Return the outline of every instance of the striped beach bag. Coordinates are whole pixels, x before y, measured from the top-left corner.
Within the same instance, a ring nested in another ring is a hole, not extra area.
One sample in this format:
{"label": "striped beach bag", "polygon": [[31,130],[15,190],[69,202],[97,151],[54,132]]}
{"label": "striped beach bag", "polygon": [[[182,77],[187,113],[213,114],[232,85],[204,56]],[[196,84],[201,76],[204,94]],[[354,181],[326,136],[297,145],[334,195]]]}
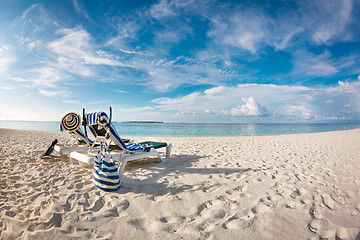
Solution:
{"label": "striped beach bag", "polygon": [[100,189],[107,191],[115,191],[119,189],[121,185],[119,172],[118,171],[118,167],[112,159],[106,141],[102,140],[100,145],[100,149],[95,159],[95,163],[93,171],[93,184]]}

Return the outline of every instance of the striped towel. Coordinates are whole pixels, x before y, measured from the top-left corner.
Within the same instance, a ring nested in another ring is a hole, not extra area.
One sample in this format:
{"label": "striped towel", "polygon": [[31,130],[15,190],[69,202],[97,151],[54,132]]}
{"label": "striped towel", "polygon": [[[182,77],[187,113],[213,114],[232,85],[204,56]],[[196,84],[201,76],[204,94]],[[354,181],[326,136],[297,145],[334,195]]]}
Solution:
{"label": "striped towel", "polygon": [[93,171],[93,184],[100,189],[107,191],[115,191],[119,189],[121,185],[120,178],[118,171],[118,167],[113,161],[108,150],[107,143],[102,139],[100,149],[95,159],[95,163]]}

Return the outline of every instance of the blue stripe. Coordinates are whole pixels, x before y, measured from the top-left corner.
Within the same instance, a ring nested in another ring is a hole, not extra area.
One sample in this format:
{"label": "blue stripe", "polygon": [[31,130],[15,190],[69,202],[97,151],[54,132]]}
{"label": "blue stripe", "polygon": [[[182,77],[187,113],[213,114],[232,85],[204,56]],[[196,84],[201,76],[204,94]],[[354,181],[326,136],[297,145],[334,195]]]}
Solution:
{"label": "blue stripe", "polygon": [[120,184],[120,179],[119,182],[115,183],[108,182],[100,180],[94,177],[93,176],[93,180],[101,184],[109,186],[118,186],[116,185]]}
{"label": "blue stripe", "polygon": [[94,183],[96,186],[97,187],[102,190],[110,192],[110,191],[114,191],[118,190],[121,186],[121,182],[117,188],[104,188],[99,186]]}
{"label": "blue stripe", "polygon": [[135,143],[130,143],[132,144],[128,144],[127,143],[126,148],[133,151],[139,150],[143,150],[143,146],[141,144]]}
{"label": "blue stripe", "polygon": [[116,179],[120,179],[120,177],[117,173],[117,175],[114,175],[110,176],[112,175],[107,175],[103,174],[100,172],[95,169],[97,168],[94,168],[94,175],[97,175],[103,178],[112,179],[112,180]]}
{"label": "blue stripe", "polygon": [[115,130],[112,124],[111,124],[110,128],[110,132],[116,139],[121,145],[124,149],[126,149],[126,145],[125,144],[122,140],[118,135]]}
{"label": "blue stripe", "polygon": [[90,113],[86,114],[86,117],[87,125],[92,125],[96,124],[96,120],[97,118],[98,112],[93,112],[95,113]]}
{"label": "blue stripe", "polygon": [[98,167],[98,169],[102,171],[102,172],[106,172],[110,174],[113,173],[117,173],[118,171],[117,167],[116,169],[111,169]]}
{"label": "blue stripe", "polygon": [[113,162],[108,162],[100,159],[99,161],[96,155],[95,162],[96,163],[99,165],[102,165],[103,164],[107,166],[108,167],[115,167],[117,168],[116,164]]}
{"label": "blue stripe", "polygon": [[97,112],[95,112],[94,114],[93,112],[92,119],[92,124],[90,125],[94,125],[96,122]]}
{"label": "blue stripe", "polygon": [[[96,178],[97,180],[106,182],[110,183],[115,184],[119,183],[120,179],[113,179],[115,180],[104,178],[95,174],[94,173],[93,178]],[[96,182],[97,185],[101,185],[100,183]]]}

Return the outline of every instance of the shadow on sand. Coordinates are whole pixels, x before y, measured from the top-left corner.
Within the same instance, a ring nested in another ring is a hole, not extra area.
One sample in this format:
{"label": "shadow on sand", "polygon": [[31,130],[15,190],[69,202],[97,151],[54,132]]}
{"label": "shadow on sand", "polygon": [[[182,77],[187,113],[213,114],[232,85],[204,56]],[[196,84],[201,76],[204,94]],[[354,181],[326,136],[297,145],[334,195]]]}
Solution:
{"label": "shadow on sand", "polygon": [[[198,161],[203,158],[208,158],[211,156],[187,155],[173,155],[170,160],[161,163],[158,158],[150,158],[128,162],[121,178],[122,186],[116,192],[120,194],[132,193],[136,193],[149,195],[149,197],[155,197],[178,194],[185,191],[189,192],[201,190],[205,192],[212,188],[219,186],[219,183],[214,183],[214,181],[210,181],[213,175],[222,175],[226,177],[235,173],[237,178],[246,172],[251,171],[259,171],[255,169],[246,168],[231,168],[217,167],[209,162],[210,167],[197,167]],[[205,180],[196,184],[187,184],[182,181],[176,181],[182,176],[187,175],[185,174],[202,175],[206,177],[199,177]],[[49,156],[46,156],[41,160],[45,162],[66,162],[70,164],[69,160],[59,156],[53,155]],[[93,165],[80,165],[92,173]]]}
{"label": "shadow on sand", "polygon": [[[188,192],[201,190],[206,191],[219,185],[218,183],[211,184],[209,180],[215,175],[223,175],[225,176],[235,174],[239,177],[244,173],[250,171],[258,171],[250,168],[235,168],[211,167],[200,168],[195,165],[202,158],[207,158],[210,156],[184,155],[176,155],[166,162],[159,162],[158,158],[153,158],[137,161],[129,162],[126,167],[123,175],[121,179],[122,186],[118,191],[118,193],[125,194],[129,192],[147,194],[156,197],[163,196],[169,194],[178,194],[186,191]],[[175,180],[186,174],[205,175],[204,182],[193,185],[188,184]]]}

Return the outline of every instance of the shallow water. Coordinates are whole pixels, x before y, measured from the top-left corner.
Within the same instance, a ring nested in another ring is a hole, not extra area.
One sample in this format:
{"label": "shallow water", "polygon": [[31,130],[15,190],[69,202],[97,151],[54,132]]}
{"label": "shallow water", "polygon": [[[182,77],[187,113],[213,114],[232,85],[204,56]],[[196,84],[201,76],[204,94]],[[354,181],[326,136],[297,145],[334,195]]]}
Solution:
{"label": "shallow water", "polygon": [[[272,135],[293,134],[318,132],[339,131],[339,130],[360,128],[360,124],[341,123],[331,124],[327,123],[323,124],[255,124],[213,123],[131,123],[113,122],[120,135],[125,136],[257,136]],[[32,130],[52,132],[59,132],[60,130],[59,126],[60,122],[54,121],[4,121],[0,120],[0,127],[5,128],[25,130]]]}

